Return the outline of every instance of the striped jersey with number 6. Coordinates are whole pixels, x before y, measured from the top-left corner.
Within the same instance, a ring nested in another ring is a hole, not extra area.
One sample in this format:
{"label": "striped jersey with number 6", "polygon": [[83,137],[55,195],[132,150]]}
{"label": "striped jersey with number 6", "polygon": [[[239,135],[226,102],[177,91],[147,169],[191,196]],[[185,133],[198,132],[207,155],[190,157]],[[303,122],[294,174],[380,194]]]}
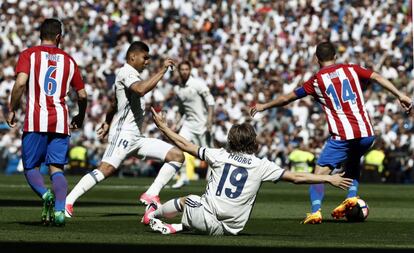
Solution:
{"label": "striped jersey with number 6", "polygon": [[311,79],[304,83],[303,87],[307,94],[312,96],[321,104],[326,116],[330,132],[334,140],[347,140],[372,136],[374,133],[370,119],[365,106],[361,83],[362,79],[369,79],[374,71],[366,69],[354,64],[336,64],[320,69]]}
{"label": "striped jersey with number 6", "polygon": [[22,72],[29,75],[29,80],[26,86],[27,95],[25,120],[24,127],[24,132],[45,132],[67,134],[69,135],[68,110],[65,99],[66,96],[69,91],[69,86],[72,86],[76,91],[85,88],[77,65],[73,58],[63,51],[55,46],[42,45],[29,48],[20,53],[18,61],[16,65],[16,74]]}

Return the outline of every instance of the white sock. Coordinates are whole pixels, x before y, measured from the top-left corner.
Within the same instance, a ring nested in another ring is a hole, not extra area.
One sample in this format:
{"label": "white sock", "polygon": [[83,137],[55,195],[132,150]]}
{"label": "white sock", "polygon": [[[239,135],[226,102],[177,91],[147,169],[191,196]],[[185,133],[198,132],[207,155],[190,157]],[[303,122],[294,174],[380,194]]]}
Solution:
{"label": "white sock", "polygon": [[177,231],[175,232],[179,232],[183,230],[183,224],[179,223],[181,224],[169,224]]}
{"label": "white sock", "polygon": [[81,179],[66,198],[66,204],[71,204],[73,205],[77,199],[92,188],[98,183],[105,179],[105,178],[102,172],[96,169],[82,177]]}
{"label": "white sock", "polygon": [[152,196],[157,195],[159,195],[159,193],[164,186],[172,179],[177,171],[181,168],[182,164],[182,163],[174,161],[170,161],[172,162],[164,163],[164,164],[161,168],[157,176],[154,181],[150,187],[146,192],[147,194]]}
{"label": "white sock", "polygon": [[158,218],[172,218],[176,216],[180,211],[181,213],[183,209],[181,206],[180,202],[180,198],[174,198],[176,199],[172,199],[166,202],[160,207],[155,211],[152,213],[153,217]]}

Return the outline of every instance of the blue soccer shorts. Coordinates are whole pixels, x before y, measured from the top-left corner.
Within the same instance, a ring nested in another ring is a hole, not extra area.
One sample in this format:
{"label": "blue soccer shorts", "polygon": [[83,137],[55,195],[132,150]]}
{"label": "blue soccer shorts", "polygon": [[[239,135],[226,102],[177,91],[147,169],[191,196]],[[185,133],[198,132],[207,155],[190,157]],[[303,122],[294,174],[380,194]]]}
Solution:
{"label": "blue soccer shorts", "polygon": [[354,176],[354,178],[358,178],[361,158],[372,146],[375,140],[375,136],[371,136],[362,138],[349,140],[335,140],[329,139],[325,145],[316,164],[323,167],[328,166],[331,170],[338,169],[343,165],[344,165],[345,170],[349,176]]}
{"label": "blue soccer shorts", "polygon": [[24,132],[22,140],[22,157],[23,167],[26,169],[32,169],[41,165],[44,161],[46,165],[55,164],[60,165],[64,165],[68,163],[68,159],[67,156],[69,148],[70,137],[68,135],[55,133]]}

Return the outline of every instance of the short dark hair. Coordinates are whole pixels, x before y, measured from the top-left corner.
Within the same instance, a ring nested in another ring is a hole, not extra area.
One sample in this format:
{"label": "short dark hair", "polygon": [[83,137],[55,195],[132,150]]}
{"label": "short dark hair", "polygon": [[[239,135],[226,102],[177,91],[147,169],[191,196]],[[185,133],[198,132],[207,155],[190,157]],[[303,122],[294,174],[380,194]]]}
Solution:
{"label": "short dark hair", "polygon": [[136,42],[132,42],[129,47],[126,54],[126,59],[128,59],[131,53],[134,52],[138,51],[141,52],[149,52],[149,48],[148,45],[143,42],[139,41],[134,41]]}
{"label": "short dark hair", "polygon": [[190,70],[192,68],[191,63],[189,61],[185,60],[183,61],[178,65],[178,69],[180,69],[182,65],[186,65],[189,66]]}
{"label": "short dark hair", "polygon": [[254,154],[258,149],[258,145],[256,141],[256,133],[254,129],[251,125],[247,123],[241,124],[236,124],[232,126],[228,134],[228,143],[227,150],[230,152],[238,152],[250,154]]}
{"label": "short dark hair", "polygon": [[334,60],[334,59],[336,52],[335,46],[331,42],[327,41],[319,44],[318,45],[316,49],[316,55],[319,61],[323,62],[327,61]]}
{"label": "short dark hair", "polygon": [[41,40],[51,40],[55,39],[57,35],[62,35],[62,23],[58,19],[50,18],[44,20],[40,27],[40,36]]}

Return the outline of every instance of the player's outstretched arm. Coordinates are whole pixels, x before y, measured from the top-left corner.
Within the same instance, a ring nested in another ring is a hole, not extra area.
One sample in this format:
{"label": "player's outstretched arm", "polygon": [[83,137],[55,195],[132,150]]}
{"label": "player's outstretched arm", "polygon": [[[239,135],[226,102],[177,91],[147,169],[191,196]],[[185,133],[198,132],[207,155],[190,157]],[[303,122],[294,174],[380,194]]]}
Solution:
{"label": "player's outstretched arm", "polygon": [[250,114],[253,118],[257,112],[259,112],[275,107],[279,107],[284,106],[298,99],[300,99],[299,98],[294,91],[290,92],[290,93],[278,96],[276,99],[266,103],[262,104],[258,103],[254,106],[250,108]]}
{"label": "player's outstretched arm", "polygon": [[341,177],[345,174],[344,173],[340,174],[330,175],[317,175],[309,173],[293,172],[289,171],[285,171],[281,179],[285,181],[291,182],[297,184],[311,184],[324,183],[328,183],[334,186],[342,189],[345,190],[352,186],[353,179]]}
{"label": "player's outstretched arm", "polygon": [[155,74],[148,79],[144,81],[136,82],[131,85],[130,88],[131,89],[141,97],[153,89],[162,78],[169,68],[173,69],[172,68],[175,66],[175,62],[172,59],[168,58],[164,61],[164,63],[163,67]]}
{"label": "player's outstretched arm", "polygon": [[19,72],[12,90],[8,117],[7,118],[7,123],[10,127],[14,127],[16,126],[15,117],[15,111],[19,109],[20,104],[20,100],[22,96],[24,91],[29,77],[28,74],[27,74],[23,72]]}
{"label": "player's outstretched arm", "polygon": [[179,135],[169,128],[165,122],[164,118],[151,107],[151,110],[153,115],[153,119],[158,128],[179,148],[184,151],[192,155],[197,157],[198,155],[199,146],[196,145],[188,141],[183,137]]}
{"label": "player's outstretched arm", "polygon": [[371,79],[376,81],[377,82],[384,88],[390,92],[396,97],[397,97],[400,102],[401,105],[407,114],[411,112],[413,102],[412,99],[407,96],[399,91],[391,82],[379,74],[375,72],[373,72],[370,77]]}

